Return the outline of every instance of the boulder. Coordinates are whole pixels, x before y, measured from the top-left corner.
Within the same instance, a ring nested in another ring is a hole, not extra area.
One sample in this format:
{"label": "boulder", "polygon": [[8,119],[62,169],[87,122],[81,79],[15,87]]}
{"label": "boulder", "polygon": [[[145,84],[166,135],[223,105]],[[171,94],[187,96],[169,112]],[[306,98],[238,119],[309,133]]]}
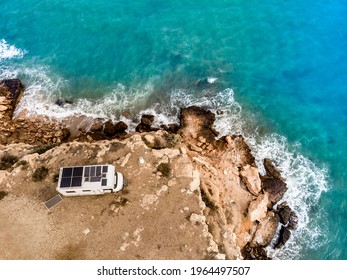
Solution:
{"label": "boulder", "polygon": [[120,133],[124,132],[128,129],[128,125],[122,121],[120,121],[115,124],[115,129],[116,133]]}
{"label": "boulder", "polygon": [[141,121],[137,126],[135,129],[137,133],[138,132],[142,133],[145,132],[149,132],[158,130],[159,129],[151,128],[151,126],[154,120],[154,116],[152,115],[142,115],[141,120]]}
{"label": "boulder", "polygon": [[102,131],[104,124],[103,125],[103,120],[101,119],[95,119],[90,129],[90,132],[95,133],[100,133]]}
{"label": "boulder", "polygon": [[287,190],[286,183],[285,184],[282,180],[273,178],[264,178],[262,184],[263,182],[263,188],[264,192],[268,193],[269,197],[269,201],[271,204],[272,207],[274,205],[282,199],[284,195]]}
{"label": "boulder", "polygon": [[103,133],[107,136],[110,137],[114,136],[116,133],[116,128],[114,123],[110,120],[109,119],[106,123],[105,121]]}
{"label": "boulder", "polygon": [[122,114],[125,118],[129,119],[133,119],[132,118],[131,114],[127,111],[126,111]]}
{"label": "boulder", "polygon": [[23,89],[23,87],[20,80],[18,79],[5,79],[7,80],[2,80],[0,83],[0,95],[1,101],[0,110],[1,114],[0,118],[12,118],[15,107],[18,102]]}
{"label": "boulder", "polygon": [[150,126],[152,125],[155,117],[153,116],[155,115],[151,115],[145,114],[147,115],[142,115],[141,120],[141,122],[143,125]]}
{"label": "boulder", "polygon": [[227,135],[224,139],[228,146],[231,146],[233,142],[233,141],[230,135]]}
{"label": "boulder", "polygon": [[147,134],[143,136],[143,140],[146,145],[150,148],[153,148],[155,146],[156,140],[155,136],[151,134]]}
{"label": "boulder", "polygon": [[292,210],[287,204],[287,202],[284,202],[277,206],[277,211],[280,217],[280,220],[283,225],[286,225],[289,221],[291,214]]}
{"label": "boulder", "polygon": [[265,247],[269,245],[273,239],[276,233],[279,223],[280,218],[279,217],[276,213],[269,211],[271,212],[268,212],[266,217],[260,221],[257,227],[256,231],[252,240],[250,244],[252,248],[253,247],[258,247],[260,246]]}
{"label": "boulder", "polygon": [[255,159],[250,148],[246,142],[242,135],[233,135],[231,136],[232,144],[233,145],[235,150],[239,151],[239,160],[238,158],[237,162],[243,165],[248,164],[252,166],[256,166],[255,161]]}
{"label": "boulder", "polygon": [[259,175],[258,169],[255,167],[248,165],[244,165],[240,173],[242,181],[244,182],[246,186],[250,193],[256,196],[258,195],[261,190],[261,181]]}
{"label": "boulder", "polygon": [[6,96],[7,99],[11,100],[15,100],[15,102],[16,102],[22,91],[23,87],[20,80],[18,79],[5,79],[7,80],[2,80],[0,83],[0,96]]}
{"label": "boulder", "polygon": [[284,181],[284,180],[281,175],[281,173],[277,167],[275,167],[275,166],[271,160],[267,158],[265,158],[263,162],[265,170],[266,170],[266,174],[269,178],[270,177]]}
{"label": "boulder", "polygon": [[189,142],[192,138],[194,139],[199,136],[203,136],[209,143],[214,144],[215,142],[215,136],[212,131],[215,120],[215,114],[210,111],[200,107],[194,106],[190,106],[192,107],[182,108],[180,112],[180,128],[179,133]]}
{"label": "boulder", "polygon": [[64,102],[64,100],[62,99],[58,99],[55,101],[55,105],[59,106],[63,106]]}
{"label": "boulder", "polygon": [[62,107],[63,106],[66,104],[73,104],[73,101],[72,100],[64,99],[59,98],[59,100],[58,98],[55,102],[55,105]]}
{"label": "boulder", "polygon": [[147,132],[151,132],[152,130],[150,126],[142,124],[143,123],[141,123],[137,125],[135,129],[136,132],[141,132],[139,133]]}
{"label": "boulder", "polygon": [[248,216],[252,222],[256,221],[260,221],[266,217],[268,201],[268,196],[265,192],[265,194],[260,194],[257,198],[257,199],[251,202],[249,207],[248,210]]}
{"label": "boulder", "polygon": [[267,253],[264,247],[260,246],[256,247],[252,247],[248,244],[242,249],[242,253],[241,251],[244,260],[270,260],[270,259],[267,255]]}
{"label": "boulder", "polygon": [[279,236],[274,246],[274,248],[276,248],[278,249],[284,246],[291,236],[291,231],[286,227],[282,225],[279,235]]}
{"label": "boulder", "polygon": [[177,133],[177,132],[180,128],[180,126],[176,123],[171,123],[167,125],[168,127],[167,131],[173,133]]}
{"label": "boulder", "polygon": [[209,85],[208,78],[200,78],[202,79],[198,79],[195,84],[196,84],[197,87],[204,87],[208,85]]}

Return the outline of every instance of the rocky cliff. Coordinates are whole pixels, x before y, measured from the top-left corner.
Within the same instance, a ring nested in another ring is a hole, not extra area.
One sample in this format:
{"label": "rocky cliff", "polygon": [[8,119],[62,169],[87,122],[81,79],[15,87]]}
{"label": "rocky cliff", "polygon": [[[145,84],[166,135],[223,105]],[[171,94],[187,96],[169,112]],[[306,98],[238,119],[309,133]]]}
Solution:
{"label": "rocky cliff", "polygon": [[[127,126],[121,122],[113,123],[109,120],[91,120],[84,117],[60,121],[35,116],[13,118],[13,112],[22,92],[22,86],[19,80],[7,80],[0,83],[0,206],[0,239],[2,246],[0,259],[267,259],[266,246],[282,247],[297,224],[297,216],[285,202],[279,204],[287,188],[286,184],[279,171],[269,159],[263,159],[267,175],[260,175],[251,150],[241,135],[228,135],[217,138],[218,133],[213,127],[215,117],[212,112],[198,107],[182,108],[180,115],[180,123],[158,128],[152,126],[154,116],[144,115],[134,133],[126,133]],[[99,196],[77,197],[64,197],[62,202],[49,210],[44,207],[44,202],[56,194],[57,175],[61,166],[108,163],[115,165],[116,169],[123,174],[127,181],[127,186],[119,193]]]}

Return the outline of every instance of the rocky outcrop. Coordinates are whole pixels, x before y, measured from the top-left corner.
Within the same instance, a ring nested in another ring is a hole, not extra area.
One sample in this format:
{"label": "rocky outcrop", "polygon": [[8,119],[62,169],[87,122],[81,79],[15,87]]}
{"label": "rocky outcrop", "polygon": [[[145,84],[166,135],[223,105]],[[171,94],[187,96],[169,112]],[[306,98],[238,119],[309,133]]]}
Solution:
{"label": "rocky outcrop", "polygon": [[266,158],[265,158],[263,162],[264,163],[264,167],[266,171],[266,176],[274,178],[280,180],[284,182],[285,180],[281,175],[281,174],[280,170],[276,167],[270,159]]}
{"label": "rocky outcrop", "polygon": [[20,80],[18,79],[8,79],[6,80],[2,80],[0,83],[0,119],[9,120],[12,118],[15,107],[22,93],[23,87]]}
{"label": "rocky outcrop", "polygon": [[279,179],[271,178],[265,178],[262,182],[264,192],[268,193],[269,201],[273,207],[273,205],[274,205],[282,199],[284,195],[287,190],[286,183]]}
{"label": "rocky outcrop", "polygon": [[267,253],[264,247],[258,246],[260,247],[251,247],[249,244],[245,246],[242,251],[243,258],[246,260],[270,260],[270,259],[267,255]]}
{"label": "rocky outcrop", "polygon": [[144,132],[148,132],[155,131],[159,130],[159,128],[155,128],[151,127],[153,123],[155,116],[146,114],[141,117],[141,121],[136,127],[136,132],[140,132],[140,133]]}
{"label": "rocky outcrop", "polygon": [[279,223],[279,218],[278,214],[268,211],[267,216],[260,221],[257,227],[257,229],[252,240],[250,244],[252,248],[253,247],[265,247],[269,245],[273,239],[276,233]]}
{"label": "rocky outcrop", "polygon": [[21,98],[23,87],[19,79],[10,79],[8,80],[4,80],[0,82],[0,144],[21,143],[25,143],[41,145],[50,144],[59,144],[67,140],[70,134],[67,128],[57,122],[41,117],[12,118],[17,104]]}
{"label": "rocky outcrop", "polygon": [[256,196],[258,195],[261,190],[261,180],[260,180],[258,168],[251,166],[247,164],[248,165],[243,166],[240,173],[242,179],[250,193],[251,193]]}
{"label": "rocky outcrop", "polygon": [[[285,203],[276,206],[282,199],[287,187],[279,171],[269,159],[264,160],[266,175],[261,177],[249,146],[241,135],[228,135],[216,138],[219,133],[214,129],[215,114],[210,111],[196,106],[181,109],[180,124],[172,124],[159,128],[153,127],[154,115],[143,115],[135,133],[127,133],[127,124],[104,119],[88,119],[84,118],[59,122],[41,117],[10,117],[15,107],[7,108],[0,119],[0,144],[5,144],[0,151],[0,158],[4,168],[0,173],[0,192],[7,192],[2,201],[21,199],[32,208],[29,216],[21,210],[19,214],[29,220],[30,216],[43,221],[47,218],[45,212],[34,208],[55,194],[56,176],[60,167],[64,165],[112,163],[123,174],[128,182],[127,188],[115,198],[106,195],[101,197],[80,199],[78,205],[72,200],[67,200],[65,208],[52,213],[51,220],[44,223],[47,228],[58,221],[63,231],[70,233],[54,236],[60,243],[55,252],[60,254],[48,258],[60,258],[65,245],[75,241],[86,243],[83,257],[132,259],[137,258],[169,258],[246,259],[268,259],[266,251],[281,226],[279,237],[275,243],[277,248],[284,246],[298,222],[296,213]],[[4,83],[1,90],[11,96],[16,96],[16,83]],[[45,167],[46,175],[38,182],[34,172]],[[2,157],[16,154],[16,161],[11,161]],[[4,209],[14,211],[13,205],[9,202]],[[11,143],[28,143],[32,145],[19,144],[11,148]],[[76,228],[84,234],[80,239]],[[36,236],[50,236],[49,234],[41,235],[38,231]],[[112,242],[118,248],[109,248]],[[61,236],[66,236],[67,240],[60,240]],[[31,243],[26,245],[32,252]],[[68,213],[67,219],[60,218]],[[92,240],[85,239],[92,234]],[[26,188],[21,187],[26,181]],[[145,251],[147,255],[138,254]]]}
{"label": "rocky outcrop", "polygon": [[180,125],[181,127],[179,133],[182,134],[183,138],[188,139],[193,139],[195,140],[202,136],[209,143],[213,145],[216,143],[213,125],[215,121],[215,115],[211,111],[203,109],[202,107],[192,106],[187,108],[182,108],[180,114]]}
{"label": "rocky outcrop", "polygon": [[116,134],[123,133],[127,130],[128,127],[124,122],[120,121],[116,123],[114,123],[110,120],[108,120],[104,125],[104,127],[103,132],[106,136],[111,137],[115,136]]}
{"label": "rocky outcrop", "polygon": [[283,225],[286,225],[289,221],[290,217],[292,213],[292,210],[288,205],[286,201],[277,206],[277,211],[280,217],[280,220]]}
{"label": "rocky outcrop", "polygon": [[274,246],[274,247],[278,249],[284,246],[289,239],[290,239],[291,235],[291,231],[286,227],[282,225],[279,234],[279,236]]}
{"label": "rocky outcrop", "polygon": [[251,202],[249,207],[248,210],[248,214],[249,218],[252,222],[257,221],[261,221],[266,217],[268,209],[268,197],[267,193],[263,194],[260,194],[257,198],[257,199]]}

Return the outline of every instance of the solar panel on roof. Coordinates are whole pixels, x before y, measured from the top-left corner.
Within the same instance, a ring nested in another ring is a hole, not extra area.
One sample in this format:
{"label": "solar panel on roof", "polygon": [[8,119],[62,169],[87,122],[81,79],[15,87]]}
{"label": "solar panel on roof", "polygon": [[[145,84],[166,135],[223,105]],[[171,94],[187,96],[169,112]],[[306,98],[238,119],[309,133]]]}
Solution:
{"label": "solar panel on roof", "polygon": [[97,166],[96,171],[96,176],[100,176],[101,174],[101,166]]}
{"label": "solar panel on roof", "polygon": [[95,176],[95,169],[97,169],[93,166],[94,167],[91,167],[90,174],[91,178],[93,176]]}
{"label": "solar panel on roof", "polygon": [[63,188],[65,188],[70,187],[71,181],[71,177],[66,177],[68,178],[62,178],[61,181],[60,187]]}
{"label": "solar panel on roof", "polygon": [[83,167],[75,167],[73,170],[73,175],[74,177],[78,177],[82,176],[83,172]]}
{"label": "solar panel on roof", "polygon": [[72,174],[73,169],[71,168],[63,168],[62,177],[70,177]]}
{"label": "solar panel on roof", "polygon": [[103,166],[102,171],[103,173],[107,173],[108,171],[108,166]]}
{"label": "solar panel on roof", "polygon": [[107,179],[102,179],[101,184],[103,186],[107,186]]}
{"label": "solar panel on roof", "polygon": [[71,187],[77,187],[81,186],[82,182],[82,177],[72,177]]}
{"label": "solar panel on roof", "polygon": [[90,171],[90,167],[85,167],[84,177],[89,177]]}

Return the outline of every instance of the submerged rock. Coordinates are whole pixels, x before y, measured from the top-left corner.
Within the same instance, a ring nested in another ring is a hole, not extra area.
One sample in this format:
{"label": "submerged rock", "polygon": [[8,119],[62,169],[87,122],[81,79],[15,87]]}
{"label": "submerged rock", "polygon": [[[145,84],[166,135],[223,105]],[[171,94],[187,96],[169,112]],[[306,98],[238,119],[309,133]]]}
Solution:
{"label": "submerged rock", "polygon": [[73,101],[68,99],[62,99],[60,98],[55,101],[55,105],[57,105],[61,107],[65,105],[66,104],[71,104],[69,105],[73,104]]}
{"label": "submerged rock", "polygon": [[130,112],[126,111],[122,114],[126,119],[132,119],[132,116]]}

